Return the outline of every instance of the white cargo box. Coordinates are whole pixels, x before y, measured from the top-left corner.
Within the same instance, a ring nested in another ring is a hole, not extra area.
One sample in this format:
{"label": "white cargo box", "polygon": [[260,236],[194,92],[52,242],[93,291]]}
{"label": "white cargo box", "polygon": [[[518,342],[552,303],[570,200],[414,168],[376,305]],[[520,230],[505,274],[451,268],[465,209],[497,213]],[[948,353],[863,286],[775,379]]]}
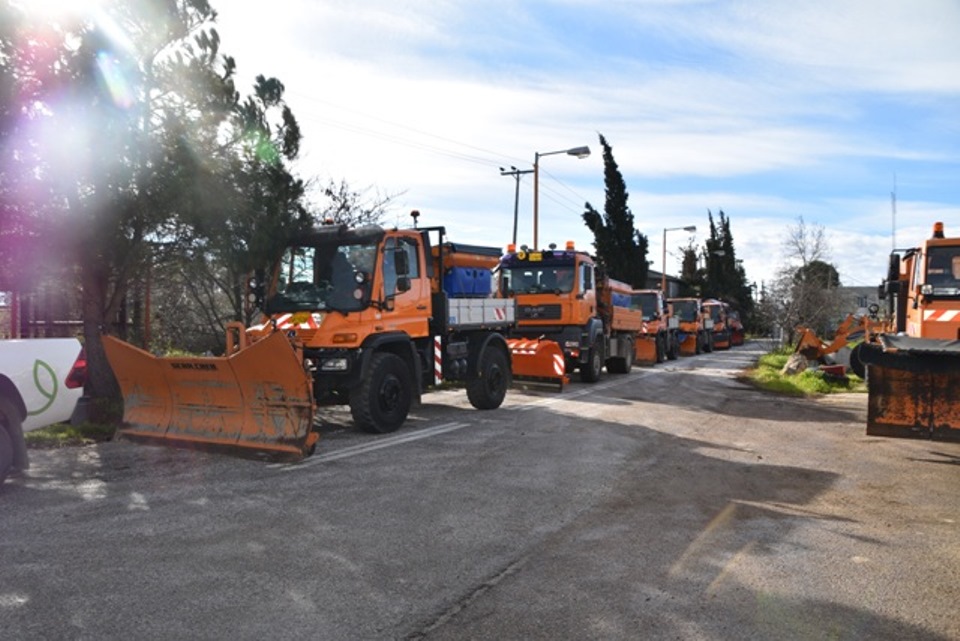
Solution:
{"label": "white cargo box", "polygon": [[458,298],[448,300],[449,317],[448,315],[448,326],[455,327],[473,326],[480,327],[501,327],[513,324],[515,317],[515,303],[513,299],[478,299]]}

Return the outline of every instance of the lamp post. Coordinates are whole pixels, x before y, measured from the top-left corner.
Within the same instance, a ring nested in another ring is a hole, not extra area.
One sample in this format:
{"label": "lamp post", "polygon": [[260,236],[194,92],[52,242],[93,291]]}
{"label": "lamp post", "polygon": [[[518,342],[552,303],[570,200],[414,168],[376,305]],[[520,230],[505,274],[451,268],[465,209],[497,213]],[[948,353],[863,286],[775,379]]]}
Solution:
{"label": "lamp post", "polygon": [[513,227],[513,233],[512,242],[516,246],[517,238],[518,214],[519,196],[520,176],[526,174],[533,173],[534,170],[518,170],[515,166],[511,166],[509,171],[504,169],[503,167],[500,167],[500,174],[503,176],[514,176],[516,181]]}
{"label": "lamp post", "polygon": [[534,191],[533,208],[534,216],[533,239],[533,247],[535,250],[539,247],[538,240],[538,220],[539,198],[538,194],[539,178],[539,159],[544,156],[559,154],[566,154],[582,159],[590,156],[590,150],[588,146],[581,146],[567,149],[549,152],[536,152],[534,166]]}
{"label": "lamp post", "polygon": [[662,278],[661,287],[664,297],[667,297],[666,274],[666,242],[667,232],[681,230],[686,231],[691,233],[696,231],[696,226],[691,225],[691,226],[668,228],[664,228],[663,232],[662,265]]}

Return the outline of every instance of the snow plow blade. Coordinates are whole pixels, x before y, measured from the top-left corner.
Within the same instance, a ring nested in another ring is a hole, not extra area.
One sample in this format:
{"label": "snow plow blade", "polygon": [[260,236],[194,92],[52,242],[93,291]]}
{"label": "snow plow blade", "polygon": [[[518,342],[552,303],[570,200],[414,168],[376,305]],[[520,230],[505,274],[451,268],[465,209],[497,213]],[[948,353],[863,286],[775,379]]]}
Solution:
{"label": "snow plow blade", "polygon": [[512,375],[515,386],[540,388],[555,391],[562,391],[565,384],[569,383],[569,378],[566,373],[565,358],[562,350],[556,342],[548,340],[534,339],[508,339],[507,343],[511,351],[512,361]]}
{"label": "snow plow blade", "polygon": [[680,333],[678,337],[680,351],[680,355],[685,356],[693,356],[698,354],[697,344],[698,340],[698,335],[695,333],[691,333]]}
{"label": "snow plow blade", "polygon": [[867,435],[915,437],[960,441],[960,399],[955,392],[960,386],[960,341],[934,341],[904,337],[881,336],[884,347],[864,344],[859,351],[860,357],[867,366],[868,402]]}
{"label": "snow plow blade", "polygon": [[655,337],[644,337],[638,336],[635,342],[635,364],[640,365],[654,365],[658,362],[657,347],[657,341]]}
{"label": "snow plow blade", "polygon": [[313,410],[312,385],[296,351],[282,333],[276,332],[227,357],[160,358],[111,336],[103,336],[103,342],[107,357],[120,385],[124,401],[123,426],[119,432],[125,436],[179,446],[211,447],[241,453],[264,453],[299,458],[310,455],[318,437],[312,430]]}

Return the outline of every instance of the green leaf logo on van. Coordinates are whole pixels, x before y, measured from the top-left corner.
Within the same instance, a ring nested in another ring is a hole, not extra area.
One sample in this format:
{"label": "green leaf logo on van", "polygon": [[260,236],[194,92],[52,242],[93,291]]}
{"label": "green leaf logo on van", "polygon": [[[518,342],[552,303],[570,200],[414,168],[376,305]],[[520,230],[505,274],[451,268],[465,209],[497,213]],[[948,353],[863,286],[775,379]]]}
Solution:
{"label": "green leaf logo on van", "polygon": [[38,415],[50,408],[54,401],[57,395],[59,385],[53,368],[43,361],[39,359],[35,361],[33,369],[33,376],[34,384],[40,396],[46,399],[46,403],[37,409],[32,409],[28,408],[27,414],[30,416]]}

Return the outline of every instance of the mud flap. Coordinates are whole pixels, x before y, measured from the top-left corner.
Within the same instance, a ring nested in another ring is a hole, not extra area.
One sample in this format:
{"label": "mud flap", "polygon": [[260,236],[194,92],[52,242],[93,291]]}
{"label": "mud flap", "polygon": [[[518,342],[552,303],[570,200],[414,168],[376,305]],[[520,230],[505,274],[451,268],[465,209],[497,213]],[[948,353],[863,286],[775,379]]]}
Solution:
{"label": "mud flap", "polygon": [[311,380],[294,348],[282,333],[276,332],[227,357],[160,358],[110,336],[102,337],[106,354],[120,385],[124,400],[123,435],[185,446],[211,446],[243,452],[262,452],[302,458],[312,451],[318,436],[312,429],[313,405]]}
{"label": "mud flap", "polygon": [[868,411],[866,432],[870,435],[933,438],[960,442],[960,399],[955,392],[960,386],[960,358],[955,356],[913,355],[902,353],[881,351],[879,346],[863,346],[861,357],[867,365]]}
{"label": "mud flap", "polygon": [[522,339],[508,339],[507,343],[511,352],[513,384],[518,387],[531,387],[548,389],[554,391],[562,391],[569,380],[566,370],[564,354],[558,343],[548,340]]}

